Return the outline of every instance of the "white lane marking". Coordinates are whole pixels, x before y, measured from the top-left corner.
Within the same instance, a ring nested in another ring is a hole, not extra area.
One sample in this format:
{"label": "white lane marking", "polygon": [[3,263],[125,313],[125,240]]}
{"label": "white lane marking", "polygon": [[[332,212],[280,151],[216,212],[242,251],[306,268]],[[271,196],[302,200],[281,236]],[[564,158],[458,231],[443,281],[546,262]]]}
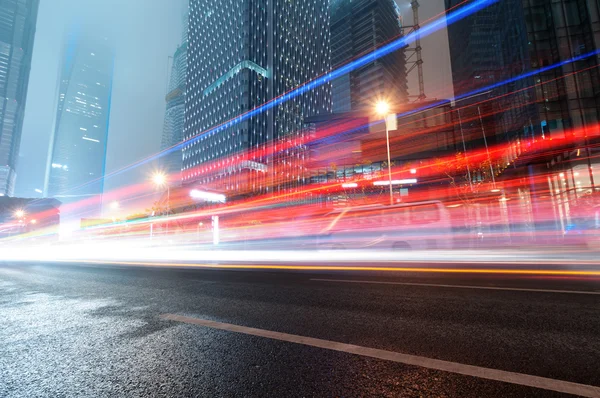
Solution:
{"label": "white lane marking", "polygon": [[506,371],[470,365],[383,350],[309,337],[260,329],[173,314],[164,314],[159,317],[168,320],[261,337],[326,349],[390,361],[404,364],[480,378],[526,386],[587,397],[600,397],[600,387]]}
{"label": "white lane marking", "polygon": [[468,289],[489,290],[512,291],[530,292],[549,293],[579,294],[590,295],[600,295],[600,291],[584,291],[562,290],[540,289],[515,288],[503,287],[481,286],[460,285],[442,284],[415,283],[403,282],[376,281],[362,280],[353,280],[317,278],[311,278],[310,281],[329,282],[354,283],[373,284],[398,285],[409,286],[435,287]]}

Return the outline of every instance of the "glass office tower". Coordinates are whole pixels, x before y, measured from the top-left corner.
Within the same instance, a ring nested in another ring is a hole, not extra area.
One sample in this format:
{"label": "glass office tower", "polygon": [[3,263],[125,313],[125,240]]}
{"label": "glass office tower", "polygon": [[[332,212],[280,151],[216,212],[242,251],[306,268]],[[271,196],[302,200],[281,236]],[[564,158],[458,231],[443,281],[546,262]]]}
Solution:
{"label": "glass office tower", "polygon": [[[454,89],[456,95],[464,95],[483,88],[495,86],[495,88],[468,99],[456,103],[456,120],[466,140],[483,145],[483,134],[494,143],[507,142],[519,137],[530,137],[534,132],[534,128],[538,123],[534,105],[535,95],[533,78],[517,80],[508,84],[501,84],[529,70],[531,62],[527,47],[528,40],[524,14],[521,5],[521,0],[506,0],[491,5],[480,11],[449,26],[448,29]],[[445,0],[447,9],[458,5],[460,0]]]}
{"label": "glass office tower", "polygon": [[[331,49],[332,65],[336,67],[378,48],[394,39],[399,38],[402,34],[401,18],[398,8],[393,0],[332,0],[330,5],[331,19]],[[378,101],[385,100],[394,109],[408,101],[407,79],[405,49],[400,49],[332,81],[332,93],[333,111],[337,113],[366,109],[371,110]]]}
{"label": "glass office tower", "polygon": [[[588,137],[600,137],[598,125],[600,121],[600,94],[597,83],[600,79],[599,57],[597,55],[541,73],[536,77],[537,82],[544,84],[536,86],[537,108],[545,135],[557,138],[574,136],[579,138]],[[528,36],[528,44],[527,49],[530,55],[532,69],[538,69],[600,49],[600,13],[598,1],[575,0],[558,0],[550,2],[541,0],[522,0]]]}
{"label": "glass office tower", "polygon": [[[582,0],[560,0],[549,2],[545,0],[506,0],[492,5],[448,27],[455,93],[467,93],[474,89],[505,81],[527,71],[539,70],[558,63],[597,50],[600,43],[600,14],[597,2]],[[505,85],[490,92],[490,96],[509,95],[494,101],[494,108],[485,112],[503,116],[504,121],[496,124],[497,134],[520,128],[527,132],[527,125],[531,125],[537,135],[547,138],[560,138],[572,136],[588,137],[600,135],[597,128],[600,117],[600,105],[594,83],[600,79],[597,56],[591,56],[579,61],[546,70],[532,78]],[[457,0],[445,0],[447,9],[461,2]],[[536,103],[530,107],[524,104]]]}
{"label": "glass office tower", "polygon": [[39,0],[1,0],[0,5],[0,145],[0,196],[12,196],[16,177],[15,169],[19,151],[31,63],[36,25]]}
{"label": "glass office tower", "polygon": [[[168,91],[166,97],[166,108],[161,145],[161,150],[166,150],[180,143],[183,139],[187,66],[187,57],[188,43],[187,36],[189,16],[187,12],[184,16],[184,24],[182,39],[182,43],[177,49],[173,56],[173,61],[168,86]],[[182,150],[173,150],[161,156],[160,163],[160,169],[170,176],[169,181],[169,185],[178,185],[182,179],[179,176],[182,165]]]}
{"label": "glass office tower", "polygon": [[77,213],[87,216],[100,214],[105,168],[113,75],[114,51],[107,38],[99,37],[76,30],[69,35],[63,53],[58,92],[56,118],[49,153],[45,191],[46,196],[59,198],[63,203],[77,201],[82,204]]}
{"label": "glass office tower", "polygon": [[[239,0],[191,0],[190,5],[188,68],[184,139],[194,138],[184,147],[182,175],[183,183],[207,186],[225,192],[268,193],[304,183],[303,162],[306,155],[301,149],[303,120],[307,116],[331,112],[330,85],[317,87],[265,111],[256,113],[241,122],[214,128],[283,94],[328,71],[330,66],[328,2],[317,0],[281,0],[267,1]],[[279,155],[297,149],[293,157]]]}

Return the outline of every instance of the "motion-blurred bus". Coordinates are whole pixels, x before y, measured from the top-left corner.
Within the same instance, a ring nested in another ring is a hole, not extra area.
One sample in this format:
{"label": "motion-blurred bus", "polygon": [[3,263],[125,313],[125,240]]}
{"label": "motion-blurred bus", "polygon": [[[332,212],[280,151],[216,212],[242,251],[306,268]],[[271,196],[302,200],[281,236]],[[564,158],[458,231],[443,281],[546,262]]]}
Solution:
{"label": "motion-blurred bus", "polygon": [[387,206],[383,205],[374,205],[344,208],[329,213],[327,224],[319,236],[318,247],[322,249],[381,249],[404,250],[451,249],[452,243],[451,224],[449,214],[442,202],[436,201],[429,201]]}

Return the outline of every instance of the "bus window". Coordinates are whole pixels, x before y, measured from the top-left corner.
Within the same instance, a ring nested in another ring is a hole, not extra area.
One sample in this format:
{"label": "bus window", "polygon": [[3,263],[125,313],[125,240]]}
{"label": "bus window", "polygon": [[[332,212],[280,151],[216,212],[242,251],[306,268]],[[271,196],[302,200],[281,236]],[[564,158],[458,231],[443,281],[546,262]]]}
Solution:
{"label": "bus window", "polygon": [[357,249],[362,247],[406,250],[407,248],[424,250],[433,248],[448,249],[452,247],[452,242],[449,237],[450,225],[446,211],[441,202],[421,202],[390,206],[379,206],[366,209],[362,208],[346,209],[330,213],[327,218],[328,226],[323,232],[329,235],[323,242],[323,246],[352,248]]}
{"label": "bus window", "polygon": [[377,228],[381,226],[381,210],[377,209],[373,210],[352,210],[344,211],[341,213],[333,215],[333,219],[337,220],[331,228],[338,231],[347,230],[356,230]]}
{"label": "bus window", "polygon": [[407,225],[409,222],[409,207],[398,207],[396,208],[392,208],[384,210],[383,218],[384,217],[383,221],[384,225],[390,224],[392,226],[398,226]]}
{"label": "bus window", "polygon": [[410,224],[425,224],[434,223],[440,221],[440,212],[437,206],[433,204],[425,205],[410,207]]}

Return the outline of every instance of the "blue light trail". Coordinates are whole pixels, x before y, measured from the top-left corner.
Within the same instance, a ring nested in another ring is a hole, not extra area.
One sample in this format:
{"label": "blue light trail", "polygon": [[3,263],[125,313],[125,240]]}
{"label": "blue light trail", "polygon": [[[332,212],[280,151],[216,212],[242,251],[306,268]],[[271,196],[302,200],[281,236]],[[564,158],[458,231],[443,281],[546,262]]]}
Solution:
{"label": "blue light trail", "polygon": [[[323,75],[250,111],[240,115],[220,125],[216,126],[174,146],[149,157],[106,175],[104,178],[108,178],[155,160],[166,154],[179,150],[205,136],[216,133],[248,119],[335,79],[376,60],[413,42],[416,38],[417,34],[423,37],[433,33],[473,14],[499,1],[500,0],[477,0],[450,13],[444,18],[439,18],[424,26],[418,31],[397,39],[383,46],[376,50]],[[455,96],[456,101],[468,98],[494,89],[568,64],[586,59],[600,54],[600,49],[591,52],[516,76],[510,79]],[[432,102],[422,107],[398,114],[398,117],[403,117],[434,108],[449,101],[445,99]]]}
{"label": "blue light trail", "polygon": [[211,135],[237,124],[318,87],[382,57],[400,49],[414,42],[418,36],[422,38],[442,29],[449,25],[467,17],[499,1],[500,0],[476,0],[458,9],[425,25],[418,30],[395,40],[363,56],[321,76],[252,110],[238,116],[220,125],[214,127],[145,159],[141,160],[105,176],[104,178],[115,176],[136,167],[153,161],[173,151],[180,150],[185,146],[195,142],[205,136]]}
{"label": "blue light trail", "polygon": [[[446,18],[439,18],[419,29],[414,31],[406,36],[397,39],[357,59],[346,64],[276,98],[267,102],[260,106],[250,111],[236,117],[222,124],[197,135],[167,150],[181,149],[184,146],[197,141],[204,136],[210,135],[239,123],[318,87],[363,66],[373,62],[382,57],[400,49],[414,42],[417,38],[429,35],[447,26],[491,5],[500,0],[476,0],[447,15]],[[162,153],[156,155],[162,155]]]}

